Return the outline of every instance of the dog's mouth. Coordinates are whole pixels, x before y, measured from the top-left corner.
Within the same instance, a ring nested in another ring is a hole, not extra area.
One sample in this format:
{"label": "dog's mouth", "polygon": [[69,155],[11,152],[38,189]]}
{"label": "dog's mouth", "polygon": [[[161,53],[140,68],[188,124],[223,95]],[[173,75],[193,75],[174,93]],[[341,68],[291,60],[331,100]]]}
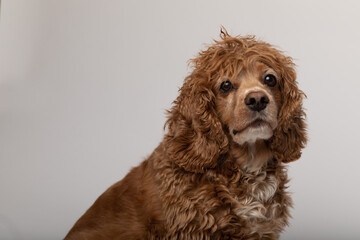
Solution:
{"label": "dog's mouth", "polygon": [[237,134],[238,134],[242,132],[246,129],[251,128],[270,127],[271,127],[269,123],[267,121],[260,119],[255,119],[255,120],[251,122],[243,128],[244,129],[238,130],[234,129],[232,132],[234,136]]}

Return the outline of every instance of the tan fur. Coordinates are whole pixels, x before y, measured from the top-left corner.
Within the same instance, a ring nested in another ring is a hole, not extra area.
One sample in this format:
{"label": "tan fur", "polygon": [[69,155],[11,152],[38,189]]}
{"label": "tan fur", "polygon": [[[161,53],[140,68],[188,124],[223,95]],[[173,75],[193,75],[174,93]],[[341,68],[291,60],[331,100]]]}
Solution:
{"label": "tan fur", "polygon": [[[291,58],[284,56],[280,51],[261,41],[257,41],[252,37],[232,37],[222,28],[221,38],[192,60],[194,70],[186,79],[171,110],[166,123],[167,131],[162,142],[142,164],[134,169],[121,181],[115,184],[99,197],[90,209],[78,220],[65,239],[247,239],[278,239],[281,232],[288,223],[292,202],[286,190],[287,178],[285,163],[298,159],[306,142],[306,136],[302,101],[303,93],[297,88],[296,77]],[[243,104],[247,94],[252,91],[261,91],[270,99],[267,108],[257,114],[251,111]],[[273,74],[278,80],[276,87],[268,87],[263,83],[264,74]],[[235,88],[230,92],[225,94],[219,91],[222,81],[231,80]],[[266,122],[262,125],[249,126],[255,118],[261,118]]]}

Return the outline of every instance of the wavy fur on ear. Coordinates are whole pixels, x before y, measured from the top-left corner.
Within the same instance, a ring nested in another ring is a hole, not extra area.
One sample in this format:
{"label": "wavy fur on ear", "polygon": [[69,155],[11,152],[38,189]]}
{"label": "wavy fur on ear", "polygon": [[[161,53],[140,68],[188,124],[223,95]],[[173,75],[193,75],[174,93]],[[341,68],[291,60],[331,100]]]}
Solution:
{"label": "wavy fur on ear", "polygon": [[187,77],[183,86],[180,90],[180,95],[174,103],[173,107],[169,112],[169,117],[166,123],[168,127],[168,132],[165,137],[165,145],[168,156],[179,166],[188,171],[201,173],[206,169],[216,167],[217,162],[220,155],[226,153],[228,148],[228,140],[223,130],[220,122],[215,111],[214,94],[208,86],[208,80],[200,77],[193,73]]}
{"label": "wavy fur on ear", "polygon": [[279,113],[278,120],[279,118],[278,126],[274,133],[274,135],[270,142],[270,148],[273,152],[275,158],[280,161],[287,163],[299,159],[301,155],[301,150],[305,147],[307,140],[306,131],[305,116],[302,106],[302,100],[305,95],[297,86],[295,69],[293,69],[294,65],[290,57],[282,57],[284,58],[279,58],[282,63],[281,74],[282,80],[280,84],[280,89],[282,93],[282,106]]}

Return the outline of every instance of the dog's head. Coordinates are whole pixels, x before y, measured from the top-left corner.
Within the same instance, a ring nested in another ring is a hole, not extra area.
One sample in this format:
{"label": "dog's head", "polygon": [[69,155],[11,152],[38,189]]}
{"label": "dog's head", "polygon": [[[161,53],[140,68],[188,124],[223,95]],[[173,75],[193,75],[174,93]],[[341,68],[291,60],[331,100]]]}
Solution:
{"label": "dog's head", "polygon": [[254,37],[232,37],[223,29],[221,33],[221,40],[210,46],[199,54],[192,62],[194,70],[186,79],[178,97],[169,113],[167,124],[169,129],[165,139],[168,155],[180,166],[189,171],[202,172],[206,169],[216,167],[218,160],[229,151],[229,143],[233,142],[239,145],[255,143],[257,141],[266,141],[268,147],[277,161],[288,162],[298,159],[306,142],[306,136],[302,104],[303,92],[297,88],[296,75],[292,59],[265,42],[256,41]]}

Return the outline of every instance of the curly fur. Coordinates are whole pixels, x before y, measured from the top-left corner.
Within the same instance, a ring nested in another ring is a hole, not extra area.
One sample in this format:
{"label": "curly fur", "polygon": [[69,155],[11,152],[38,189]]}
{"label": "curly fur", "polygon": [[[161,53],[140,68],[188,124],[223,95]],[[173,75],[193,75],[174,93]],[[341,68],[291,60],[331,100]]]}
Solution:
{"label": "curly fur", "polygon": [[[303,92],[298,89],[292,59],[270,45],[257,40],[253,37],[232,37],[222,28],[221,38],[191,61],[194,71],[187,77],[173,106],[168,112],[167,131],[162,142],[142,164],[134,169],[121,181],[115,184],[99,197],[90,209],[78,220],[65,239],[250,239],[278,239],[281,232],[288,223],[292,202],[286,190],[287,178],[286,168],[284,164],[298,159],[306,142],[306,134],[302,104]],[[243,99],[242,94],[247,92],[250,85],[255,89],[263,89],[272,101],[266,117],[274,122],[267,127],[273,132],[270,139],[258,139],[254,142],[239,143],[232,129],[247,123],[244,119],[249,116],[248,110],[242,106]],[[269,89],[257,80],[264,70],[273,72],[279,79],[276,88]],[[237,84],[233,93],[226,95],[219,93],[219,85],[223,79],[230,79]]]}

